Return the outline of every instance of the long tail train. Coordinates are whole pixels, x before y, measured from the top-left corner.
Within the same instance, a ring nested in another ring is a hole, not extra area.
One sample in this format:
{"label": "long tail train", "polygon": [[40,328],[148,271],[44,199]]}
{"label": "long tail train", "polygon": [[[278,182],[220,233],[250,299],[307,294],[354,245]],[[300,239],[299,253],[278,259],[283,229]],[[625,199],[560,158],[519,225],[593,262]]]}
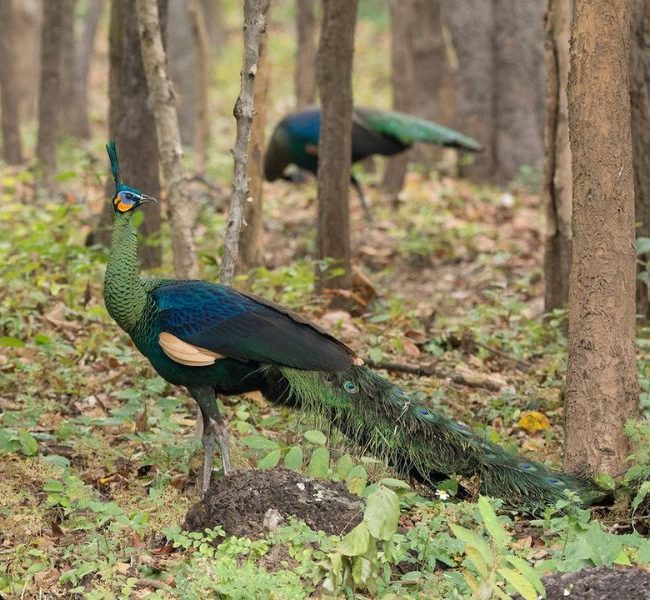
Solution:
{"label": "long tail train", "polygon": [[272,367],[267,376],[268,386],[264,393],[271,399],[324,417],[352,441],[361,444],[374,454],[383,457],[398,473],[411,474],[431,485],[443,475],[478,476],[481,493],[503,499],[509,505],[531,512],[537,512],[566,496],[565,491],[570,490],[578,494],[583,505],[591,504],[605,495],[592,481],[550,470],[540,463],[526,460],[474,435],[467,427],[432,411],[412,398],[399,387],[368,368],[355,366],[343,372],[328,373]]}

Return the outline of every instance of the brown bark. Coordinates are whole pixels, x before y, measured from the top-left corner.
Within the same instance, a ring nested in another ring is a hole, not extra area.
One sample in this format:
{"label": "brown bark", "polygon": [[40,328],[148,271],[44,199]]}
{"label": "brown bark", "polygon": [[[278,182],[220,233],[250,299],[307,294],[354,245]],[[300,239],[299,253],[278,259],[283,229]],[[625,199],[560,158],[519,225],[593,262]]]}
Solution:
{"label": "brown bark", "polygon": [[17,73],[15,68],[17,39],[15,29],[15,13],[13,0],[4,0],[0,5],[0,100],[2,143],[2,158],[8,164],[19,164],[23,162],[22,144],[20,135],[19,102],[17,88]]}
{"label": "brown bark", "polygon": [[221,0],[202,0],[203,10],[205,17],[211,48],[214,54],[218,54],[224,43],[225,36],[221,4]]}
{"label": "brown bark", "polygon": [[65,0],[65,11],[66,17],[63,21],[63,31],[62,35],[63,39],[60,67],[60,92],[63,100],[61,106],[62,111],[61,116],[61,125],[60,134],[62,139],[71,137],[72,133],[72,124],[74,120],[74,114],[75,104],[74,100],[76,75],[75,70],[75,52],[76,48],[75,37],[75,15],[77,0]]}
{"label": "brown bark", "polygon": [[99,23],[105,5],[104,0],[87,0],[85,4],[85,12],[82,31],[75,50],[74,77],[72,95],[69,101],[70,109],[68,119],[69,134],[79,139],[90,139],[91,135],[88,100],[88,81],[93,50]]}
{"label": "brown bark", "polygon": [[231,197],[220,277],[222,283],[229,285],[234,275],[239,251],[239,236],[244,214],[244,205],[248,196],[247,166],[252,124],[255,110],[255,82],[259,67],[260,41],[266,29],[266,16],[269,6],[269,0],[245,0],[244,9],[244,51],[240,92],[233,111],[237,122],[237,133],[233,151],[234,161],[233,188]]}
{"label": "brown bark", "polygon": [[572,181],[567,98],[566,93],[569,69],[569,43],[572,17],[571,0],[549,0],[546,21],[546,41],[545,54],[547,85],[546,157],[543,194],[546,216],[546,238],[544,262],[545,288],[545,308],[547,312],[565,306],[568,299],[569,277],[571,250]]}
{"label": "brown bark", "polygon": [[[632,36],[630,74],[631,119],[634,163],[635,201],[636,221],[639,225],[637,229],[637,237],[650,237],[650,0],[634,0],[632,4]],[[638,279],[637,284],[637,313],[650,320],[650,289],[646,280]],[[644,263],[650,262],[650,254],[641,257]],[[646,265],[640,265],[640,271],[646,271]]]}
{"label": "brown bark", "polygon": [[136,0],[136,5],[140,35],[140,46],[157,135],[158,149],[163,179],[165,183],[168,208],[170,214],[172,247],[175,273],[179,279],[192,279],[198,277],[199,270],[192,232],[193,215],[186,177],[182,163],[183,154],[173,88],[167,73],[165,52],[158,8],[156,0]]}
{"label": "brown bark", "polygon": [[208,116],[209,66],[209,39],[201,0],[188,0],[188,13],[193,35],[196,59],[197,74],[196,81],[196,111],[194,123],[194,133],[195,171],[202,176],[205,172],[210,132],[210,121]]}
{"label": "brown bark", "polygon": [[568,359],[565,426],[566,438],[565,468],[572,472],[620,474],[625,471],[630,447],[622,428],[626,420],[637,415],[639,410],[635,358],[635,318],[634,191],[629,86],[630,7],[628,0],[614,0],[604,3],[593,0],[576,2],[571,45],[571,67],[568,91],[570,136],[573,178],[573,239],[568,321]]}
{"label": "brown bark", "polygon": [[314,0],[296,0],[296,33],[297,37],[295,77],[296,107],[299,110],[315,103],[316,99],[316,52],[317,22],[314,15]]}
{"label": "brown bark", "polygon": [[[111,2],[111,19],[109,37],[110,72],[109,77],[109,136],[116,141],[120,156],[122,174],[125,181],[151,196],[160,197],[160,192],[158,147],[155,124],[149,105],[149,93],[142,60],[135,0]],[[155,238],[160,232],[160,205],[146,204],[142,207],[145,217],[140,227],[140,233],[147,239]],[[140,262],[144,268],[160,267],[162,260],[160,243],[140,244]],[[110,205],[103,213],[96,239],[100,243],[107,244],[107,231],[110,227]],[[159,0],[159,7],[165,9],[165,0]]]}
{"label": "brown bark", "polygon": [[43,15],[42,0],[22,0],[14,2],[14,28],[16,39],[20,40],[20,51],[15,54],[15,69],[20,75],[17,80],[16,92],[19,98],[19,112],[22,119],[26,122],[35,118],[38,112],[38,97],[40,69],[41,24]]}
{"label": "brown bark", "polygon": [[[321,99],[321,127],[319,145],[318,192],[317,256],[321,263],[326,259],[332,260],[328,270],[318,269],[317,274],[317,289],[321,291],[326,288],[350,289],[351,282],[350,228],[349,217],[349,189],[351,158],[351,129],[353,104],[352,91],[352,70],[357,9],[358,0],[324,0],[322,26],[317,61],[317,78],[319,94]],[[332,275],[332,268],[341,269],[342,274]]]}
{"label": "brown bark", "polygon": [[252,123],[251,136],[248,148],[248,163],[247,167],[249,199],[244,210],[244,227],[241,233],[241,251],[240,262],[241,270],[245,271],[262,264],[263,258],[263,232],[262,209],[263,175],[263,165],[265,142],[265,133],[268,91],[270,78],[267,39],[267,33],[262,33],[260,41],[259,60],[259,67],[255,82],[254,97],[255,112]]}
{"label": "brown bark", "polygon": [[43,18],[41,32],[41,63],[38,111],[38,134],[36,154],[40,165],[43,183],[47,186],[51,185],[58,166],[58,144],[60,139],[62,106],[61,85],[61,59],[64,45],[67,41],[63,39],[64,21],[72,15],[66,15],[65,10],[68,5],[68,0],[53,0],[43,3]]}

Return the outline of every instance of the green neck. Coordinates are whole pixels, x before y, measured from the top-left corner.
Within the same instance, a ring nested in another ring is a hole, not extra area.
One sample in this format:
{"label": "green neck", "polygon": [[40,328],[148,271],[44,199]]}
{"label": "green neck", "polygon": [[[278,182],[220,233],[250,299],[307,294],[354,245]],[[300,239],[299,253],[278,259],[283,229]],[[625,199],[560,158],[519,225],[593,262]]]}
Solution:
{"label": "green neck", "polygon": [[114,214],[112,240],[104,283],[104,297],[106,306],[109,313],[124,330],[129,331],[138,320],[145,308],[147,296],[138,271],[138,247],[137,232],[131,221],[133,210],[125,213]]}

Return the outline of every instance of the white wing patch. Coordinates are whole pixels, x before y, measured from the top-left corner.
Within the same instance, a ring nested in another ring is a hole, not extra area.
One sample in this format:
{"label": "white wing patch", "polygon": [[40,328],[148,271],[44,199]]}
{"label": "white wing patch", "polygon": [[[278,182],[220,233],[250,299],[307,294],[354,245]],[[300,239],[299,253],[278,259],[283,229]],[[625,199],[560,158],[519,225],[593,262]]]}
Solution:
{"label": "white wing patch", "polygon": [[190,344],[167,332],[162,332],[159,336],[159,344],[164,353],[171,359],[176,362],[188,366],[196,367],[205,366],[209,366],[213,364],[218,360],[226,357],[215,352]]}

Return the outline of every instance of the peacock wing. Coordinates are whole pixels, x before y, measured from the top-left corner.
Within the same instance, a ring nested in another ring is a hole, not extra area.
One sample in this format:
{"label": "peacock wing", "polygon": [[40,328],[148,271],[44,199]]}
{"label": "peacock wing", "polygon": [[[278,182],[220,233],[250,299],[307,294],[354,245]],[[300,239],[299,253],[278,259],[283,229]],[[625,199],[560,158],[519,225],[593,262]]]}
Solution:
{"label": "peacock wing", "polygon": [[[197,348],[203,355],[207,351],[220,356],[239,360],[281,365],[298,369],[324,371],[338,371],[348,369],[350,365],[362,363],[348,347],[307,320],[284,308],[269,302],[224,286],[196,281],[191,281],[158,288],[152,294],[157,306],[157,318],[161,332],[174,336],[181,342]],[[178,343],[179,351],[186,353],[185,349]]]}

